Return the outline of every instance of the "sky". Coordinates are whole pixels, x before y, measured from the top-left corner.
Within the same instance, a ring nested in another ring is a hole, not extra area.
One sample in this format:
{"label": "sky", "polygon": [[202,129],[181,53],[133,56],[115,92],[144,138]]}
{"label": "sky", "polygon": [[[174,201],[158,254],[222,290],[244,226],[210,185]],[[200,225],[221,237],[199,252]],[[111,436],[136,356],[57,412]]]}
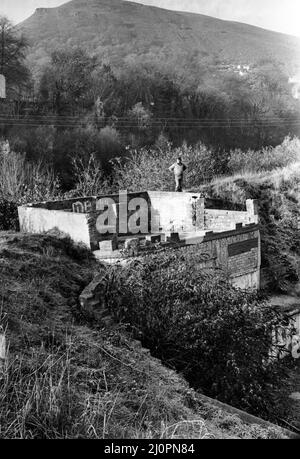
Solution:
{"label": "sky", "polygon": [[[299,36],[300,38],[300,0],[133,0],[137,3],[141,3],[176,10],[188,11],[213,16],[218,18],[243,22],[268,29]],[[31,15],[37,7],[55,7],[67,2],[64,0],[0,0],[0,15],[5,15],[15,23],[22,21]]]}

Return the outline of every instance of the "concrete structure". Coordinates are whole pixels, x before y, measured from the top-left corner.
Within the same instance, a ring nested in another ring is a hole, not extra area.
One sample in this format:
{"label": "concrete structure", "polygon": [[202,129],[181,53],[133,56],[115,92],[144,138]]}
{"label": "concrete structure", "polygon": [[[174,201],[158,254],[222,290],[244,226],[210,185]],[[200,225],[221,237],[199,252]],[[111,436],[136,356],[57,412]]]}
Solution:
{"label": "concrete structure", "polygon": [[292,89],[292,94],[295,99],[299,100],[300,98],[300,76],[298,75],[293,76],[295,77],[289,78],[289,84],[291,85]]}
{"label": "concrete structure", "polygon": [[[198,231],[210,231],[221,232],[235,229],[237,223],[247,224],[258,223],[257,209],[255,201],[248,200],[245,205],[230,209],[221,208],[220,200],[206,200],[196,193],[149,192],[131,193],[122,192],[121,194],[78,198],[61,201],[42,202],[19,207],[19,215],[21,230],[34,233],[41,233],[56,228],[70,235],[74,241],[83,243],[93,250],[98,250],[100,241],[107,239],[111,228],[107,223],[103,225],[103,215],[110,206],[110,219],[113,223],[111,234],[116,233],[121,236],[135,236],[140,233],[145,235],[169,232],[188,233]],[[139,213],[138,217],[143,221],[139,230],[131,230],[133,217]],[[137,211],[137,207],[141,198],[146,205]],[[124,208],[127,221],[122,221],[121,215]]]}
{"label": "concrete structure", "polygon": [[[26,205],[18,208],[21,232],[42,233],[55,229],[67,234],[77,243],[82,243],[91,249],[97,257],[103,260],[117,260],[132,256],[139,256],[157,249],[157,244],[162,248],[174,248],[182,250],[191,250],[199,255],[199,269],[223,269],[228,272],[233,284],[241,288],[251,288],[258,289],[260,284],[260,234],[258,226],[257,202],[249,199],[244,205],[234,205],[229,202],[226,206],[221,201],[202,198],[199,193],[145,192],[136,193],[121,192],[114,195],[88,197]],[[137,239],[141,240],[134,250],[128,249],[128,239]],[[118,237],[118,246],[111,239]]]}
{"label": "concrete structure", "polygon": [[6,80],[4,76],[5,75],[0,74],[0,99],[5,99],[6,97]]}

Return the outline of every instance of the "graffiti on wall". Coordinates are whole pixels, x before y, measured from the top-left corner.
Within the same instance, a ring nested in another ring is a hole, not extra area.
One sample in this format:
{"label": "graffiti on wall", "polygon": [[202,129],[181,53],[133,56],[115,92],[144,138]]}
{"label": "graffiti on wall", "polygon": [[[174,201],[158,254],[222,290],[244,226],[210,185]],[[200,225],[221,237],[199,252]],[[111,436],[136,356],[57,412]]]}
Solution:
{"label": "graffiti on wall", "polygon": [[96,220],[95,224],[97,232],[102,235],[109,234],[146,234],[159,232],[159,216],[151,204],[149,200],[142,196],[129,197],[127,191],[121,192],[115,197],[102,197],[95,200],[78,200],[72,204],[72,211],[76,213],[96,213]]}

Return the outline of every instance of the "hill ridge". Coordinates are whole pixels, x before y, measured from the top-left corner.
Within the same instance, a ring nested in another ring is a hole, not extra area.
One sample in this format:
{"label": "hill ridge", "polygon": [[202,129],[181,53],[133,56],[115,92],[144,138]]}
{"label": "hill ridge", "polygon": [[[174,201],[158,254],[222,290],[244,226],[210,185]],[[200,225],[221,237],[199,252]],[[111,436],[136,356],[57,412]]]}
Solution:
{"label": "hill ridge", "polygon": [[[271,59],[282,62],[290,69],[290,73],[295,73],[300,61],[300,39],[293,36],[234,21],[223,20],[200,14],[176,11],[120,0],[72,0],[58,7],[37,9],[34,14],[16,27],[29,37],[30,46],[28,60],[34,66],[39,67],[44,64],[55,49],[63,47],[82,47],[105,60],[109,60],[116,65],[122,65],[130,59],[143,59],[152,61],[169,62],[178,55],[193,56],[197,62],[211,63],[215,61],[239,63],[242,60],[250,64],[263,59]],[[182,68],[187,64],[183,61]]]}

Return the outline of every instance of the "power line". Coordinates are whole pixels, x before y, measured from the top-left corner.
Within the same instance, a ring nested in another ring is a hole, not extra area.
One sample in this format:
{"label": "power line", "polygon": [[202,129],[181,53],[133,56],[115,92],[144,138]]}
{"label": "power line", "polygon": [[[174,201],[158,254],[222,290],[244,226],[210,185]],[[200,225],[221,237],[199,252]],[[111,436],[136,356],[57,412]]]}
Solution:
{"label": "power line", "polygon": [[[163,123],[175,126],[187,125],[191,126],[196,125],[212,125],[210,126],[219,125],[227,126],[230,125],[236,125],[241,126],[257,124],[267,124],[272,125],[300,123],[300,119],[290,119],[271,120],[263,119],[261,120],[251,120],[243,121],[245,120],[229,121],[184,121],[180,122],[172,121],[165,121],[153,120],[148,123],[144,123],[144,126],[148,126],[158,124],[163,124]],[[14,122],[26,124],[32,122],[40,124],[44,123],[51,124],[52,122],[56,124],[63,123],[65,124],[84,125],[88,123],[88,121],[80,120],[57,120],[41,119],[41,120],[34,118],[8,118],[0,116],[0,121],[10,123],[14,123]],[[112,125],[125,126],[143,126],[143,123],[136,121],[117,121],[113,123],[109,123]],[[94,124],[99,125],[106,125],[103,122],[93,121]]]}
{"label": "power line", "polygon": [[[128,117],[121,117],[113,120],[103,117],[96,120],[90,120],[96,127],[103,127],[110,125],[118,129],[149,128],[161,127],[189,129],[196,128],[220,128],[229,129],[233,128],[266,127],[296,127],[300,126],[300,118],[296,117],[289,118],[267,117],[260,119],[241,119],[237,118],[225,119],[187,118],[157,118],[151,119],[143,125],[143,120],[134,120]],[[13,115],[5,115],[0,115],[0,124],[12,126],[30,126],[34,127],[47,126],[71,128],[84,127],[89,121],[78,117],[74,117],[47,115],[31,115],[27,117],[21,117]]]}
{"label": "power line", "polygon": [[[261,123],[235,124],[178,124],[170,124],[166,125],[158,124],[151,127],[160,127],[182,129],[203,129],[207,128],[211,129],[215,128],[232,129],[258,127],[272,128],[281,127],[288,127],[293,128],[300,127],[300,122],[288,123]],[[0,123],[9,126],[32,127],[48,127],[77,128],[84,127],[85,123],[70,124],[72,123],[65,124],[51,123],[47,122],[41,123],[35,122],[33,121],[24,123],[20,122],[5,121],[0,119]],[[142,128],[139,124],[126,124],[119,126],[113,126],[117,129],[127,129]]]}
{"label": "power line", "polygon": [[[174,120],[162,120],[156,119],[143,124],[145,125],[152,125],[166,123],[177,126],[184,125],[203,125],[207,124],[212,125],[232,125],[236,124],[240,125],[267,124],[273,124],[300,123],[300,119],[266,119],[244,120],[191,120],[180,121]],[[87,124],[89,120],[83,120],[77,119],[71,120],[55,118],[57,119],[40,119],[32,117],[25,118],[0,116],[0,121],[5,122],[13,122],[24,123],[33,122],[40,123],[44,122],[50,124],[53,122],[57,124],[60,122],[68,124]],[[121,125],[134,125],[139,126],[143,125],[142,121],[126,120],[118,120],[109,124]],[[91,120],[95,124],[102,125],[106,122]],[[106,123],[110,123],[108,119]]]}
{"label": "power line", "polygon": [[[160,117],[156,117],[151,120],[151,122],[164,122],[162,121],[171,122],[183,123],[190,122],[210,122],[225,122],[223,123],[242,122],[244,123],[249,122],[253,123],[253,120],[246,118],[215,118],[211,119],[205,118],[184,118],[168,117],[162,118]],[[27,117],[6,114],[0,115],[1,118],[21,120],[51,120],[78,121],[82,122],[82,116],[51,115],[31,115]],[[118,117],[114,120],[113,118],[105,117],[100,117],[102,118],[97,118],[98,122],[107,122],[111,121],[120,122],[133,122],[133,119],[129,117]],[[283,118],[275,117],[265,117],[256,121],[285,121],[289,122],[294,121],[300,121],[300,117],[295,118],[287,117]]]}

